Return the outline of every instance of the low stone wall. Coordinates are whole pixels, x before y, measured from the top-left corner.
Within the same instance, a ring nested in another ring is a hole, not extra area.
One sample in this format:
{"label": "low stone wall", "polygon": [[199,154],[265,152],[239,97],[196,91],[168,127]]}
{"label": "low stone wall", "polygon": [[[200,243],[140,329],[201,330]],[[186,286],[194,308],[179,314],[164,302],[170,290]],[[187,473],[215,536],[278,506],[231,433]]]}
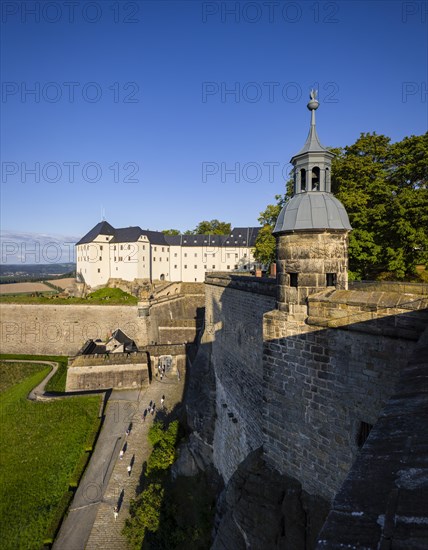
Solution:
{"label": "low stone wall", "polygon": [[104,388],[124,389],[146,387],[150,382],[152,377],[158,376],[157,367],[161,356],[171,355],[173,359],[168,375],[175,376],[184,375],[186,366],[187,352],[185,343],[174,345],[154,345],[144,346],[144,350],[132,353],[112,353],[107,356],[103,354],[85,355],[79,355],[69,358],[67,376],[66,391],[81,390],[94,390]]}
{"label": "low stone wall", "polygon": [[66,391],[87,390],[106,389],[110,388],[119,389],[134,389],[147,387],[149,383],[149,373],[147,364],[118,364],[113,366],[109,365],[80,366],[76,367],[69,367],[67,373]]}

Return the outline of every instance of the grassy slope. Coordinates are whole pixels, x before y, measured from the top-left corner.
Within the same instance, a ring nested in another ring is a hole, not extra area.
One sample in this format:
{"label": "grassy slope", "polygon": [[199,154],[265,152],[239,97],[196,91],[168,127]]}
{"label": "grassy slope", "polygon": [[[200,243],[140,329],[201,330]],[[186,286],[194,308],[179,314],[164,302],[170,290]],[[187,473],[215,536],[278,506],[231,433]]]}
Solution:
{"label": "grassy slope", "polygon": [[2,450],[0,456],[0,531],[2,535],[2,549],[20,549],[39,548],[42,544],[45,533],[56,511],[57,506],[68,485],[76,464],[83,453],[87,436],[97,419],[100,401],[100,397],[79,397],[44,403],[29,402],[26,397],[30,390],[42,380],[49,371],[49,367],[42,365],[18,365],[19,374],[8,372],[14,368],[14,363],[0,363],[0,372],[3,388],[0,394],[0,445]]}
{"label": "grassy slope", "polygon": [[0,303],[14,303],[37,304],[60,305],[137,305],[138,301],[136,297],[129,294],[117,288],[103,288],[88,295],[87,298],[77,298],[73,297],[67,298],[56,297],[51,295],[30,295],[26,294],[6,295],[0,296]]}
{"label": "grassy slope", "polygon": [[64,356],[50,356],[28,355],[4,354],[0,354],[0,361],[5,359],[18,361],[22,360],[45,361],[55,362],[59,363],[57,372],[55,373],[46,386],[46,391],[51,392],[65,392],[67,370],[68,358]]}

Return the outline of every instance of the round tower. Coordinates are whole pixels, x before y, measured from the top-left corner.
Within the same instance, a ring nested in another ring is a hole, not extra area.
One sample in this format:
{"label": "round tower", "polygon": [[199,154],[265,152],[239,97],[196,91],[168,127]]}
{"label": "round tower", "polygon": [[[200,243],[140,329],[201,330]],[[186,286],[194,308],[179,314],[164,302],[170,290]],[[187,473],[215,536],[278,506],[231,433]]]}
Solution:
{"label": "round tower", "polygon": [[311,124],[307,139],[302,149],[290,160],[294,169],[294,193],[281,210],[273,233],[277,241],[277,308],[289,312],[305,312],[307,299],[309,295],[328,287],[346,290],[348,282],[347,268],[348,264],[348,234],[351,228],[346,210],[339,200],[331,193],[331,162],[334,154],[321,145],[316,131],[315,112],[320,105],[316,98],[317,92],[311,91],[310,100],[307,106],[311,113]]}

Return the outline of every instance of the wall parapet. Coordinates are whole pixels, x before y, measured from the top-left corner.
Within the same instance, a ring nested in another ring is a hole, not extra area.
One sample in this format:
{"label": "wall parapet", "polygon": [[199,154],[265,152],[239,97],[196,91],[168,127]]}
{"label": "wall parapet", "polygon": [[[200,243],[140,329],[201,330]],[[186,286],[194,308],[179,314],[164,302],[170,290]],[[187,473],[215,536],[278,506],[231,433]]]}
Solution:
{"label": "wall parapet", "polygon": [[348,283],[348,288],[351,290],[365,290],[391,292],[396,292],[404,294],[417,294],[428,295],[428,284],[424,283],[405,282],[393,281],[354,281]]}
{"label": "wall parapet", "polygon": [[205,279],[205,284],[223,287],[269,296],[276,297],[276,278],[246,276],[242,275],[234,275],[229,273],[215,272],[206,274]]}
{"label": "wall parapet", "polygon": [[428,320],[428,298],[419,294],[402,294],[395,292],[347,290],[329,290],[311,296],[308,301],[309,315],[307,319],[307,324],[326,328],[340,328],[417,341],[424,329]]}

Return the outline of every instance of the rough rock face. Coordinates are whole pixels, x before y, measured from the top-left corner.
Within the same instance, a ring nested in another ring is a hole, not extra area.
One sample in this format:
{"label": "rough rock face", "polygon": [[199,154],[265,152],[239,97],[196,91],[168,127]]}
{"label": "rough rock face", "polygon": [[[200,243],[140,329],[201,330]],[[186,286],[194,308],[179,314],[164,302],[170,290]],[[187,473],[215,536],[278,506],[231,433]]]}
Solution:
{"label": "rough rock face", "polygon": [[190,476],[195,475],[199,472],[213,469],[213,462],[212,458],[213,450],[214,424],[215,414],[215,381],[214,374],[210,365],[211,343],[201,343],[189,373],[185,400],[186,404],[187,420],[188,427],[191,433],[185,444],[180,447],[178,459],[173,467],[173,475],[181,475]]}
{"label": "rough rock face", "polygon": [[329,509],[329,503],[318,497],[312,497],[303,491],[298,481],[280,474],[267,466],[262,457],[262,450],[258,449],[248,455],[232,477],[218,501],[215,535],[212,550],[270,550],[274,549],[289,550],[309,550],[314,548],[317,536]]}

